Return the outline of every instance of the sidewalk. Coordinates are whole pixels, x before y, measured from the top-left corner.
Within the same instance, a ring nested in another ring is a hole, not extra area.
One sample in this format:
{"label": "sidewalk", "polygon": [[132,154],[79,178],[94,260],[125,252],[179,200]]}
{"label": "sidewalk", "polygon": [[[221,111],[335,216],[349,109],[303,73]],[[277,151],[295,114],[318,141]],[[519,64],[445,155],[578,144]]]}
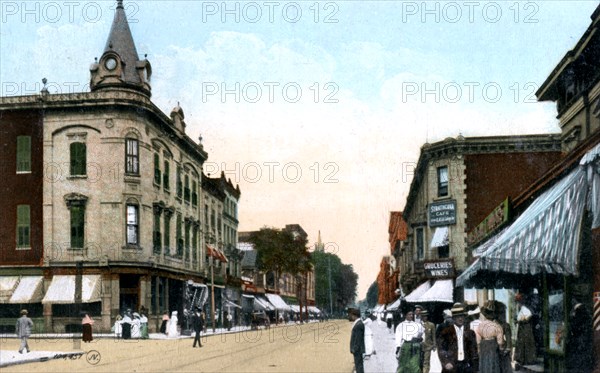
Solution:
{"label": "sidewalk", "polygon": [[[377,352],[364,361],[365,372],[372,373],[391,373],[396,372],[397,366],[397,362],[395,354],[395,334],[389,332],[389,331],[383,321],[380,326],[376,321],[371,324],[371,329],[373,330],[374,350]],[[441,365],[436,352],[431,352],[430,373],[441,373]]]}

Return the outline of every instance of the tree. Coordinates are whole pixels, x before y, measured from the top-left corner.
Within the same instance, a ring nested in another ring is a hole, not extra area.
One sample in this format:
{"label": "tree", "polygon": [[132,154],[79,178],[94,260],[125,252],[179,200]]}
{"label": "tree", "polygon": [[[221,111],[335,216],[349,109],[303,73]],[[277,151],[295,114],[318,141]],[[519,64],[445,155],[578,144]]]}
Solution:
{"label": "tree", "polygon": [[370,286],[367,292],[366,299],[366,306],[371,309],[375,307],[377,305],[379,288],[378,287],[377,281],[374,281]]}
{"label": "tree", "polygon": [[348,305],[353,304],[356,297],[358,276],[354,271],[352,265],[343,264],[341,260],[337,255],[320,251],[316,251],[312,253],[314,265],[315,277],[315,295],[317,306],[324,310],[328,310],[329,313],[342,313]]}

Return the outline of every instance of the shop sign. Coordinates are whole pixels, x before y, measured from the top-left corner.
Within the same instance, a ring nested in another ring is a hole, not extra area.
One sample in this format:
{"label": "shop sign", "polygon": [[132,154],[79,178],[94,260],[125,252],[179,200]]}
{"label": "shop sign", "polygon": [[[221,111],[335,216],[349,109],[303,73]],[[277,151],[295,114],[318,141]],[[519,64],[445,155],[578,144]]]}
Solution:
{"label": "shop sign", "polygon": [[509,215],[509,201],[507,197],[503,202],[499,205],[477,226],[473,230],[467,234],[467,245],[470,246],[481,241],[491,233],[508,221]]}
{"label": "shop sign", "polygon": [[452,258],[447,260],[429,261],[423,263],[425,273],[426,277],[431,278],[454,278],[455,274],[454,266]]}
{"label": "shop sign", "polygon": [[429,204],[429,226],[433,227],[451,225],[456,223],[456,200],[446,200],[448,201],[437,202]]}

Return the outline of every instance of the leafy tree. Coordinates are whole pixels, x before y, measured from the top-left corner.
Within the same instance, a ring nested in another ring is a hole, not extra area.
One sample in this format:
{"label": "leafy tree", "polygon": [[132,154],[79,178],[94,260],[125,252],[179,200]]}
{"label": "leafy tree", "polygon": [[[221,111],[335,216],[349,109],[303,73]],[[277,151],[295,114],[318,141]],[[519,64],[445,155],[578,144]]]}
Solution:
{"label": "leafy tree", "polygon": [[371,309],[375,307],[377,304],[378,298],[378,294],[379,290],[377,281],[374,281],[370,286],[367,292],[366,299],[366,307]]}
{"label": "leafy tree", "polygon": [[[341,260],[337,255],[320,251],[316,251],[312,253],[314,263],[315,279],[315,293],[316,303],[319,308],[338,314],[343,312],[347,306],[354,303],[356,295],[358,276],[354,271],[352,265],[343,264]],[[329,293],[331,290],[331,295],[331,311]],[[331,284],[328,280],[331,274]]]}

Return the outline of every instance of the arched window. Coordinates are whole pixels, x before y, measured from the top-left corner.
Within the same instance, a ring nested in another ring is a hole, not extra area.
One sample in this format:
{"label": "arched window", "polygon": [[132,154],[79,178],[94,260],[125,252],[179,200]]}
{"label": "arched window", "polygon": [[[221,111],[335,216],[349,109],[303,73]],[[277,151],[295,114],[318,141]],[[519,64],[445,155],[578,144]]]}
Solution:
{"label": "arched window", "polygon": [[186,173],[185,177],[184,188],[184,201],[187,203],[191,202],[190,201],[190,190],[189,177]]}
{"label": "arched window", "polygon": [[161,178],[160,161],[160,157],[158,153],[154,153],[154,183],[159,186],[160,186],[162,177]]}

